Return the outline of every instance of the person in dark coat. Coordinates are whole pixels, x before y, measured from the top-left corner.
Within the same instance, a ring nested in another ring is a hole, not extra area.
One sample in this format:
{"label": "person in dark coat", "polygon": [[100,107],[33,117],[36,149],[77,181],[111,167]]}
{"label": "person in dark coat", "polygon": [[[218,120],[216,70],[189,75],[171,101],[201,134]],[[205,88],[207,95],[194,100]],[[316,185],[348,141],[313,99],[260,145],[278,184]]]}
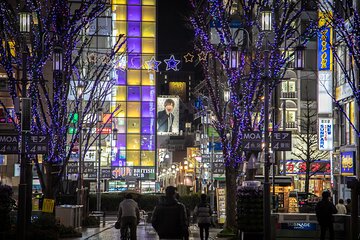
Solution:
{"label": "person in dark coat", "polygon": [[318,202],[315,209],[317,218],[318,221],[321,229],[321,240],[325,240],[326,232],[328,228],[329,230],[329,234],[330,240],[334,240],[333,215],[337,213],[337,210],[334,204],[329,200],[330,196],[330,192],[326,191],[325,190],[322,194],[322,200]]}
{"label": "person in dark coat", "polygon": [[170,186],[165,189],[166,195],[164,201],[155,207],[152,218],[152,225],[159,236],[160,239],[183,239],[188,229],[186,223],[187,222],[186,211],[184,205],[178,202],[175,198],[176,188],[172,186]]}
{"label": "person in dark coat", "polygon": [[205,240],[208,240],[209,236],[209,228],[211,224],[212,211],[210,206],[207,202],[207,195],[205,194],[201,194],[201,202],[195,207],[194,211],[194,215],[196,215],[200,232],[200,236],[201,240],[204,240],[204,230],[205,232]]}
{"label": "person in dark coat", "polygon": [[346,199],[346,206],[345,204],[347,214],[350,215],[351,215],[351,208],[352,210],[351,205],[351,199]]}

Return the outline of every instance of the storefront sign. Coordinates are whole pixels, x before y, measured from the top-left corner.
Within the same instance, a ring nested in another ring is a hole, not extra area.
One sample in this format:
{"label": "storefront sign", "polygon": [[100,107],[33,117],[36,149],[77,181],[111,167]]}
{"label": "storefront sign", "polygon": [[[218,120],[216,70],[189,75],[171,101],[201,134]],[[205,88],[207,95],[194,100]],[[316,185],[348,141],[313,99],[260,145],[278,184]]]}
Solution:
{"label": "storefront sign", "polygon": [[331,15],[331,12],[325,12],[327,13],[319,12],[319,26],[321,29],[321,31],[318,36],[318,69],[319,71],[323,71],[332,70],[332,54],[331,47],[330,47],[332,43],[332,28],[328,26],[328,19],[327,15]]}
{"label": "storefront sign", "polygon": [[350,83],[345,83],[336,88],[335,97],[336,101],[339,101],[345,98],[349,97],[353,95],[353,92],[349,84]]}
{"label": "storefront sign", "polygon": [[322,103],[318,105],[318,113],[321,114],[331,114],[333,110],[332,105],[333,100],[331,95],[332,95],[333,90],[332,85],[332,71],[319,71],[318,76],[318,103]]}
{"label": "storefront sign", "polygon": [[[326,160],[321,160],[313,162],[310,165],[310,174],[315,175],[330,175],[331,169],[330,165],[330,161]],[[306,162],[305,162],[301,160],[287,160],[286,163],[286,174],[297,174],[297,175],[301,174],[305,174],[306,170]]]}
{"label": "storefront sign", "polygon": [[333,148],[333,129],[332,118],[319,118],[319,129],[318,133],[319,139],[319,150],[323,150],[321,151],[328,150],[332,150]]}
{"label": "storefront sign", "polygon": [[316,229],[316,223],[304,222],[295,222],[293,223],[281,223],[281,229],[295,230],[308,231],[315,231]]}
{"label": "storefront sign", "polygon": [[355,159],[355,152],[351,151],[349,152],[342,152],[340,153],[341,159],[341,175],[346,176],[351,176],[355,175],[355,165],[354,161]]}

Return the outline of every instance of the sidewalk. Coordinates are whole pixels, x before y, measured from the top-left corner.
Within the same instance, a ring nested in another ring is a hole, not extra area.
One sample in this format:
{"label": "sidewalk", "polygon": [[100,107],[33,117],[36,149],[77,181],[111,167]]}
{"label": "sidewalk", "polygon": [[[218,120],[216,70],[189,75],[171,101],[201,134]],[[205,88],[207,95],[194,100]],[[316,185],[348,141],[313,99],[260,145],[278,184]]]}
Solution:
{"label": "sidewalk", "polygon": [[[120,230],[116,229],[113,227],[116,221],[116,217],[110,216],[106,218],[106,222],[105,227],[101,227],[95,228],[82,228],[82,238],[65,238],[65,240],[81,240],[79,239],[88,240],[115,240],[120,239]],[[152,227],[150,223],[140,223],[137,228],[137,238],[143,240],[157,240],[159,239],[156,233]],[[193,225],[190,228],[191,234],[189,240],[200,239],[198,229],[197,227]],[[215,239],[217,234],[221,229],[217,229],[211,228],[210,231],[210,237]]]}

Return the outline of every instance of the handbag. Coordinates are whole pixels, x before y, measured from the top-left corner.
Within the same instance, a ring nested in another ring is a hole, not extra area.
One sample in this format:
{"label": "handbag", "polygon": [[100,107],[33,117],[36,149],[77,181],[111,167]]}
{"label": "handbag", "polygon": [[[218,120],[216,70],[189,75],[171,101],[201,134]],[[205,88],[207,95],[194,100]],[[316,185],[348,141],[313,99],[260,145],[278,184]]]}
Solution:
{"label": "handbag", "polygon": [[122,228],[121,227],[121,223],[118,219],[115,224],[115,228],[118,229]]}

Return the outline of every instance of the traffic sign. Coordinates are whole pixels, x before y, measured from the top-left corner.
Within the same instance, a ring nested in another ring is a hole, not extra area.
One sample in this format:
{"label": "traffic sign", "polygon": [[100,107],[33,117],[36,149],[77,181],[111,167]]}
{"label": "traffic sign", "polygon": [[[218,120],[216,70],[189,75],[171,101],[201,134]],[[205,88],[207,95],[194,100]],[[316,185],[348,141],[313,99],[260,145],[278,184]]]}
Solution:
{"label": "traffic sign", "polygon": [[48,153],[49,148],[48,150],[49,136],[47,135],[31,135],[28,139],[29,154],[44,154]]}
{"label": "traffic sign", "polygon": [[261,151],[262,149],[261,142],[262,144],[262,133],[259,131],[249,131],[247,132],[243,132],[242,145],[243,150],[246,151]]}
{"label": "traffic sign", "polygon": [[11,135],[1,134],[0,137],[0,154],[18,154],[19,152],[19,140],[18,135]]}
{"label": "traffic sign", "polygon": [[292,149],[292,138],[291,131],[274,131],[272,134],[271,140],[272,146],[273,151],[291,151]]}

